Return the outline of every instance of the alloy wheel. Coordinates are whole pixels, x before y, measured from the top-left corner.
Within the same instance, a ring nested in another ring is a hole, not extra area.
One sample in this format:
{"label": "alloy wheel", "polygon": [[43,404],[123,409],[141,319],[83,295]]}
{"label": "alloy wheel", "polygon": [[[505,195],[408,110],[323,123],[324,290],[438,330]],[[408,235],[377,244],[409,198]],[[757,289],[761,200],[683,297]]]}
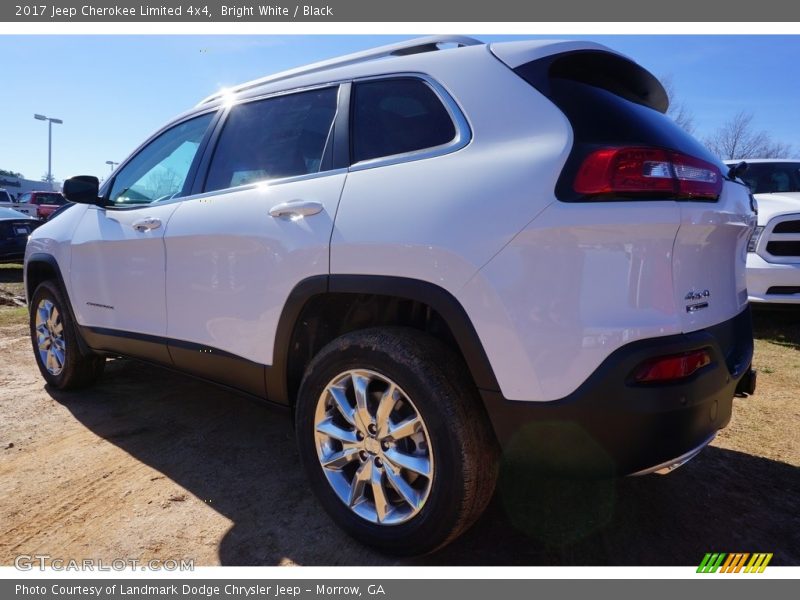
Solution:
{"label": "alloy wheel", "polygon": [[59,310],[50,299],[43,298],[39,303],[36,309],[35,323],[37,348],[41,362],[50,374],[57,376],[63,371],[66,355],[66,351],[63,324]]}
{"label": "alloy wheel", "polygon": [[318,401],[315,413],[315,444],[320,465],[331,487],[343,503],[365,520],[382,525],[394,525],[406,522],[420,512],[429,496],[434,476],[434,461],[429,434],[421,416],[411,400],[396,383],[384,375],[368,370],[350,370],[336,376],[325,388]]}

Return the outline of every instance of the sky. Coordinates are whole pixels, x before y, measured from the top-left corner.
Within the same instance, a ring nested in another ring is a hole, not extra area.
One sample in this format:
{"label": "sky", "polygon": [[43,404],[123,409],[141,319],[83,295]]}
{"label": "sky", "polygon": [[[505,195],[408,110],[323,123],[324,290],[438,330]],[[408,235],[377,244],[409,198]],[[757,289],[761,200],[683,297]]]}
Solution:
{"label": "sky", "polygon": [[[123,161],[142,141],[172,118],[220,88],[307,63],[410,38],[415,36],[319,35],[266,36],[218,35],[103,36],[99,35],[0,35],[1,81],[0,96],[0,168],[23,173],[28,179],[40,179],[47,171],[47,123],[33,119],[34,112],[65,121],[53,127],[53,174],[57,180],[82,173],[105,177],[111,171],[106,161]],[[558,35],[557,39],[585,39],[600,42],[634,59],[658,77],[670,77],[677,97],[694,115],[698,138],[709,134],[740,110],[754,113],[754,126],[800,151],[800,76],[800,36],[649,35],[591,36]],[[483,41],[524,40],[526,36],[486,36],[471,33]]]}

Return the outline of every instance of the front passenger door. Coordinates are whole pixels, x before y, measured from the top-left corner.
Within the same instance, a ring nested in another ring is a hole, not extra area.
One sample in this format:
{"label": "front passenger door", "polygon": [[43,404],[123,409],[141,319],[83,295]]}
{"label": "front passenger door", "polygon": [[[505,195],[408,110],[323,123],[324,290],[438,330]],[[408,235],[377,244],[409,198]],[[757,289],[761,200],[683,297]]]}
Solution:
{"label": "front passenger door", "polygon": [[108,207],[92,206],[86,211],[73,236],[70,276],[70,295],[78,323],[85,328],[84,334],[91,347],[166,363],[171,362],[165,345],[166,324],[164,231],[178,204],[174,200],[182,196],[191,184],[188,180],[215,114],[207,113],[179,123],[157,136],[117,171],[107,193]]}
{"label": "front passenger door", "polygon": [[176,367],[263,396],[264,392],[264,365],[272,365],[274,341],[279,315],[294,285],[308,277],[328,274],[329,244],[338,203],[347,173],[345,168],[337,168],[331,155],[334,135],[334,122],[340,102],[338,85],[242,102],[231,107],[210,160],[203,194],[182,202],[172,219],[165,240],[167,255],[167,301],[169,350]]}

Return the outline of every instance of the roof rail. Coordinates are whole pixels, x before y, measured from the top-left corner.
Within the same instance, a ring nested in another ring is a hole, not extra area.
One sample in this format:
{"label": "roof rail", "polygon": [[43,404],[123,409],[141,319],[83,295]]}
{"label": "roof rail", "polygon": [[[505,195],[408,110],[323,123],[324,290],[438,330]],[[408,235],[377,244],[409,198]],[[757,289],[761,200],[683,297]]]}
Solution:
{"label": "roof rail", "polygon": [[335,68],[393,56],[402,56],[438,50],[441,44],[454,44],[458,47],[480,45],[484,43],[472,37],[449,35],[440,35],[423,37],[362,51],[288,70],[269,76],[253,80],[213,94],[202,100],[198,105],[206,104],[218,99],[228,93],[236,93],[262,85]]}

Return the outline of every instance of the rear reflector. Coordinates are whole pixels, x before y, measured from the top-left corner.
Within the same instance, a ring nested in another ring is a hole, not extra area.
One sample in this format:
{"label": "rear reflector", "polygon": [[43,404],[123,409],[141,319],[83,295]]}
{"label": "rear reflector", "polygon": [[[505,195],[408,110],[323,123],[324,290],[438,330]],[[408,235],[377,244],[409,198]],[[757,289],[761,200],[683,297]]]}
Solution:
{"label": "rear reflector", "polygon": [[677,152],[660,148],[638,147],[608,148],[596,150],[587,156],[577,173],[574,185],[575,191],[583,195],[594,196],[622,195],[628,197],[641,197],[650,195],[667,196],[688,199],[718,199],[722,189],[722,174],[719,168],[711,163]]}
{"label": "rear reflector", "polygon": [[711,357],[707,350],[703,349],[682,354],[670,355],[647,360],[637,367],[633,373],[633,380],[638,383],[649,383],[673,381],[685,378],[691,375],[701,368],[711,363]]}

